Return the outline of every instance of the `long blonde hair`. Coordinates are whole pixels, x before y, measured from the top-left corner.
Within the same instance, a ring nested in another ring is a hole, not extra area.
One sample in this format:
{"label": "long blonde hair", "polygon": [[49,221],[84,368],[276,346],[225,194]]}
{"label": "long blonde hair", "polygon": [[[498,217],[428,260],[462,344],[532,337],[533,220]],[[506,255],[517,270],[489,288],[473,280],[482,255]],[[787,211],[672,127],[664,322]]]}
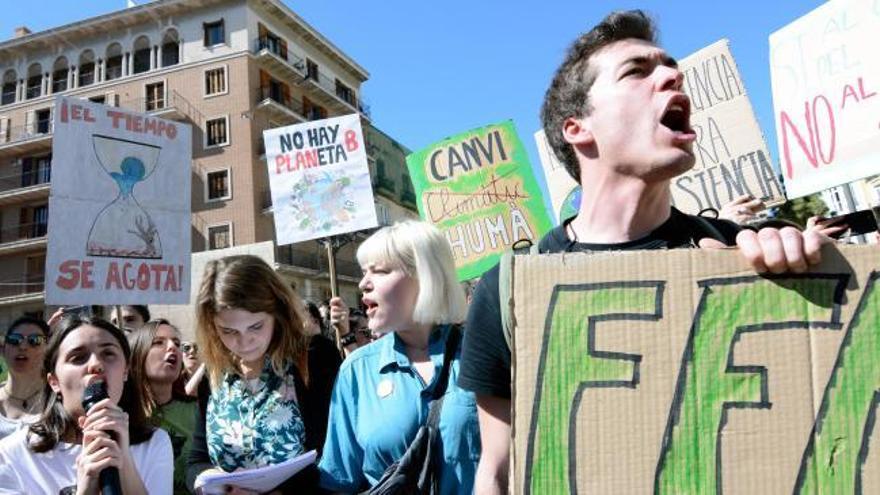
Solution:
{"label": "long blonde hair", "polygon": [[292,362],[298,369],[304,381],[308,384],[307,350],[309,337],[304,333],[302,313],[296,297],[292,290],[270,266],[260,258],[252,255],[237,255],[210,261],[206,264],[196,304],[196,335],[212,388],[216,388],[226,373],[241,373],[237,359],[221,342],[214,318],[224,309],[238,309],[255,313],[264,312],[274,316],[274,326],[272,338],[268,349],[273,371],[280,376],[285,372],[285,367]]}

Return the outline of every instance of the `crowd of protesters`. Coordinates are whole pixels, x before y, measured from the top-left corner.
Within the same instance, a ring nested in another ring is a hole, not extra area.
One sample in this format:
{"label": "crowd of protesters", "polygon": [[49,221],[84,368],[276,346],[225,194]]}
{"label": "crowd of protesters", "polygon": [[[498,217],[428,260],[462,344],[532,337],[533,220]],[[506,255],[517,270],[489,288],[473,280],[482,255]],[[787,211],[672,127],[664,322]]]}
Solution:
{"label": "crowd of protesters", "polygon": [[[115,467],[124,494],[200,493],[202,475],[278,464],[314,449],[318,461],[279,484],[274,493],[360,493],[366,490],[396,494],[391,488],[423,434],[443,448],[428,448],[434,493],[506,493],[509,475],[511,352],[502,335],[497,266],[467,291],[456,280],[451,248],[439,230],[422,222],[407,221],[377,230],[356,251],[363,274],[360,301],[305,301],[262,259],[244,254],[208,262],[194,305],[196,341],[186,341],[174,322],[151,316],[147,306],[114,306],[107,321],[79,308],[62,308],[47,321],[22,316],[6,328],[0,348],[7,369],[0,396],[0,493],[99,493],[102,471]],[[820,246],[845,227],[814,218],[806,228],[756,218],[763,204],[747,196],[699,219],[670,206],[669,180],[694,165],[693,132],[685,120],[665,116],[688,106],[679,69],[655,41],[652,21],[639,11],[614,13],[574,42],[547,93],[541,116],[550,144],[585,192],[578,214],[547,234],[539,243],[540,252],[554,252],[736,246],[758,272],[802,271],[819,261]],[[107,395],[95,403],[84,404],[84,394],[101,381]],[[230,493],[251,493],[231,486]]]}

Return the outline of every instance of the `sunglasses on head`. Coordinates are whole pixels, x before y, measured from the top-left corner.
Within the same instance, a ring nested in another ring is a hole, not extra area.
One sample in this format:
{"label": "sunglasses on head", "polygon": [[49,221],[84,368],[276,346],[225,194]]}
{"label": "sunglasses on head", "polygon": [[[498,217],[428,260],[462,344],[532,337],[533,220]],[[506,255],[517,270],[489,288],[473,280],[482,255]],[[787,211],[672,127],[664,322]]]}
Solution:
{"label": "sunglasses on head", "polygon": [[198,351],[198,347],[196,343],[188,342],[184,342],[182,343],[181,344],[181,350],[185,353],[196,352]]}
{"label": "sunglasses on head", "polygon": [[46,341],[46,336],[39,334],[32,334],[25,336],[18,333],[8,333],[5,337],[5,344],[13,346],[21,346],[23,342],[27,342],[32,347],[38,347],[43,345]]}

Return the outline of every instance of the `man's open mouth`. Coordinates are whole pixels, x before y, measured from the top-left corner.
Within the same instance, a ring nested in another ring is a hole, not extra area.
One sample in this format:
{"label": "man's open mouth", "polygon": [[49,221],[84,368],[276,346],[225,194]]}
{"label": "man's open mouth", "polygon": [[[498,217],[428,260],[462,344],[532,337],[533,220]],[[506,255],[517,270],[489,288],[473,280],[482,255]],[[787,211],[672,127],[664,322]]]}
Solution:
{"label": "man's open mouth", "polygon": [[694,134],[690,126],[690,101],[685,95],[679,95],[671,98],[667,104],[666,108],[660,121],[661,124],[677,134]]}

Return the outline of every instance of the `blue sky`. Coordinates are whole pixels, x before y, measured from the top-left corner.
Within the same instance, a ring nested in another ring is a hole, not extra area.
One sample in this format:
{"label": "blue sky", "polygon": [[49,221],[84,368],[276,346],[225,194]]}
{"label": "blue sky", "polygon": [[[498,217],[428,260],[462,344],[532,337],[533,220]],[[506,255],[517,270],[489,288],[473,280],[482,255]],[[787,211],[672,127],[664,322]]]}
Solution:
{"label": "blue sky", "polygon": [[[613,9],[641,8],[652,14],[659,24],[662,46],[679,59],[723,37],[728,38],[774,159],[777,155],[771,95],[767,41],[769,34],[824,3],[819,0],[664,1],[620,2],[577,1],[451,0],[437,2],[325,0],[289,1],[285,3],[369,71],[372,78],[361,88],[364,99],[371,105],[374,124],[414,151],[452,134],[506,119],[513,119],[535,163],[538,159],[532,135],[539,127],[538,112],[545,89],[569,42]],[[33,30],[41,30],[123,8],[126,0],[40,0],[33,2],[6,1],[0,21],[0,37],[9,38],[17,25],[26,25]]]}

